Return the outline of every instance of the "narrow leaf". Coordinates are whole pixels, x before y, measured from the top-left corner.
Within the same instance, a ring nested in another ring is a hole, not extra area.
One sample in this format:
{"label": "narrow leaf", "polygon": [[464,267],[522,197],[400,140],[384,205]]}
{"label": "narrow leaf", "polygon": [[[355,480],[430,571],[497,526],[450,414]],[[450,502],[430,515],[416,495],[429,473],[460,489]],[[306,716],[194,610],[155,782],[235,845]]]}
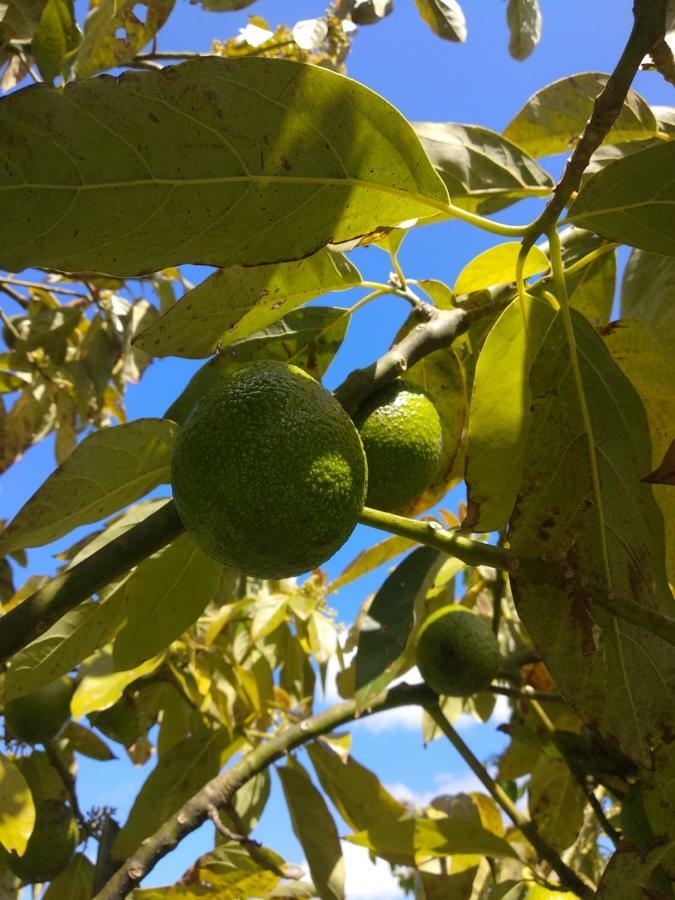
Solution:
{"label": "narrow leaf", "polygon": [[332,592],[372,571],[372,570],[396,557],[413,546],[413,542],[404,538],[393,536],[364,550],[353,560],[347,566],[336,580],[331,583],[330,588]]}
{"label": "narrow leaf", "polygon": [[7,850],[23,855],[35,824],[35,807],[29,786],[15,763],[5,755],[0,753],[0,844]]}
{"label": "narrow leaf", "polygon": [[174,423],[158,419],[140,419],[133,422],[93,432],[76,448],[63,465],[54,472],[17,514],[0,539],[0,550],[3,554],[20,548],[40,546],[58,539],[78,526],[100,520],[137,499],[156,486],[169,480],[172,448],[177,429]]}
{"label": "narrow leaf", "polygon": [[509,52],[514,59],[521,61],[527,58],[532,52],[540,41],[542,26],[542,18],[539,0],[509,0],[507,8],[507,21],[510,33],[509,46]]}
{"label": "narrow leaf", "polygon": [[[447,190],[426,157],[410,125],[393,107],[366,87],[324,68],[289,61],[258,58],[228,60],[211,57],[193,60],[157,71],[126,72],[120,77],[69,83],[64,90],[20,90],[0,100],[0,191],[4,211],[0,225],[0,267],[16,272],[34,265],[132,276],[183,263],[256,265],[302,258],[330,243],[339,244],[406,220],[433,215],[447,200]],[[26,183],[19,172],[31,172],[31,181]]]}
{"label": "narrow leaf", "polygon": [[[453,290],[456,295],[465,294],[514,281],[516,262],[522,245],[516,242],[509,242],[495,246],[481,253],[464,266],[457,278]],[[539,248],[533,247],[526,258],[523,274],[525,278],[545,272],[549,267],[549,260]]]}
{"label": "narrow leaf", "polygon": [[343,255],[324,249],[304,260],[249,268],[234,266],[218,271],[189,292],[137,338],[136,345],[156,356],[205,357],[269,326],[303,303],[326,292],[346,289],[360,282],[360,274]]}

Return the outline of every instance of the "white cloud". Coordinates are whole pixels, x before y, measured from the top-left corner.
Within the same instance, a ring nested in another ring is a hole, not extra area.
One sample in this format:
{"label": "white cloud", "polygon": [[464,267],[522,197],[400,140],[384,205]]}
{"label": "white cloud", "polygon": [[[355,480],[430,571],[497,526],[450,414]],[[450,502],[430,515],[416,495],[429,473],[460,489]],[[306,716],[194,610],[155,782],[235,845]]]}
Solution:
{"label": "white cloud", "polygon": [[[391,872],[390,866],[384,860],[378,859],[373,864],[365,848],[343,841],[341,844],[344,857],[345,869],[345,894],[346,900],[404,900],[405,895]],[[306,860],[301,863],[302,868],[309,873]]]}

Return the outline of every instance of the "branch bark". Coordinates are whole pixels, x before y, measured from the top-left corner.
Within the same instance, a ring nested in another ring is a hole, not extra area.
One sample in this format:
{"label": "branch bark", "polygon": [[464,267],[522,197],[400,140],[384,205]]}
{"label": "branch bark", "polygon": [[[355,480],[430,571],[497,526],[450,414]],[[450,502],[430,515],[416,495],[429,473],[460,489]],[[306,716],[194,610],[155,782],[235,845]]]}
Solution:
{"label": "branch bark", "polygon": [[588,165],[592,155],[602,143],[620,114],[630,86],[644,58],[662,41],[665,30],[667,0],[635,0],[633,7],[634,24],[624,49],[618,62],[601,93],[596,98],[592,114],[584,129],[566,166],[562,177],[554,189],[554,195],[543,212],[529,228],[523,241],[523,249],[528,250],[539,237],[555,225],[573,193],[578,189],[583,174]]}

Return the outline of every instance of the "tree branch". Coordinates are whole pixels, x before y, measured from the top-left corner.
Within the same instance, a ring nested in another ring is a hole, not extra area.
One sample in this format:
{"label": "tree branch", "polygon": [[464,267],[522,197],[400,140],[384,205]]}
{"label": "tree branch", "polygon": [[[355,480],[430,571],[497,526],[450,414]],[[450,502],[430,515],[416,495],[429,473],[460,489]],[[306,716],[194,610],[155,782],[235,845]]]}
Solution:
{"label": "tree branch", "polygon": [[[254,749],[228,770],[211,780],[159,829],[142,843],[132,856],[123,864],[96,896],[93,900],[120,900],[128,895],[165,855],[175,848],[182,839],[201,825],[209,816],[209,810],[224,808],[239,789],[254,776],[295,748],[356,718],[359,714],[355,700],[349,700],[291,726]],[[391,689],[374,702],[370,709],[361,713],[363,717],[388,709],[409,705],[428,707],[438,701],[436,695],[424,685],[412,685],[403,684]]]}
{"label": "tree branch", "polygon": [[555,225],[573,193],[579,187],[582,176],[590,161],[592,155],[602,143],[620,114],[631,84],[643,60],[664,36],[667,0],[635,0],[633,8],[634,24],[624,49],[618,62],[603,89],[596,99],[592,113],[567,163],[562,177],[554,189],[554,195],[543,212],[529,228],[523,242],[523,247],[528,250],[541,235]]}
{"label": "tree branch", "polygon": [[71,609],[175,539],[184,530],[174,503],[170,501],[157,511],[75,566],[61,573],[0,619],[0,664],[31,642]]}

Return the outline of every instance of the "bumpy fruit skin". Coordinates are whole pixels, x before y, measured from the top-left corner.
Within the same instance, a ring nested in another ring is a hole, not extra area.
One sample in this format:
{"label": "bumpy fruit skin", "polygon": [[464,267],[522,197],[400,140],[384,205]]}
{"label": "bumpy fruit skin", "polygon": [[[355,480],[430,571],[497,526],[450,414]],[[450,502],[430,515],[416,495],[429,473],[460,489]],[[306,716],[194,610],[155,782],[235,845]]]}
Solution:
{"label": "bumpy fruit skin", "polygon": [[2,860],[13,873],[25,883],[41,883],[51,880],[64,869],[72,857],[80,839],[77,824],[68,806],[56,800],[45,800],[36,808],[36,820],[34,830],[29,840],[25,853],[21,856],[2,850]]}
{"label": "bumpy fruit skin", "polygon": [[5,707],[5,721],[8,733],[14,738],[26,743],[35,744],[51,740],[59,733],[70,717],[70,701],[73,691],[73,685],[70,679],[64,677],[56,680],[38,691],[9,701]]}
{"label": "bumpy fruit skin", "polygon": [[372,395],[359,409],[355,419],[365,450],[368,464],[368,489],[366,503],[370,507],[393,513],[404,512],[433,482],[439,471],[443,446],[442,426],[436,408],[423,391],[416,386],[402,381],[396,381]]}
{"label": "bumpy fruit skin", "polygon": [[456,605],[440,608],[424,622],[418,636],[416,648],[417,665],[426,684],[439,694],[446,696],[469,696],[486,688],[497,675],[500,669],[500,654],[496,639],[489,627],[478,615]]}
{"label": "bumpy fruit skin", "polygon": [[349,416],[326,389],[300,369],[277,361],[253,362],[228,375],[196,404],[178,435],[172,465],[173,496],[184,525],[204,551],[213,558],[247,574],[263,578],[285,578],[316,568],[331,556],[350,536],[363,506],[367,480],[365,456],[360,438]]}

